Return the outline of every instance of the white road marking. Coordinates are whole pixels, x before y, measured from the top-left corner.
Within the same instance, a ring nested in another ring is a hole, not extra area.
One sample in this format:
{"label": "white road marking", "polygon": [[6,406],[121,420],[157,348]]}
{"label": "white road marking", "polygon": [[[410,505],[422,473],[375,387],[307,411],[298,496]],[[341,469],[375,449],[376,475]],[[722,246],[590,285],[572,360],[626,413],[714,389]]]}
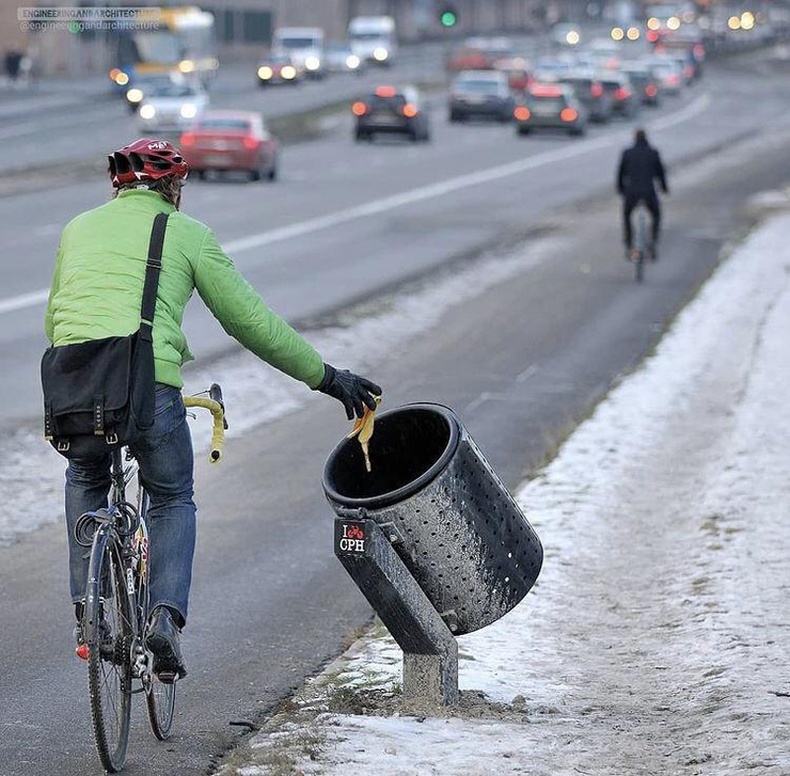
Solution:
{"label": "white road marking", "polygon": [[[571,159],[597,149],[622,144],[625,135],[630,137],[631,128],[608,135],[583,141],[513,162],[459,176],[315,218],[268,230],[227,242],[222,248],[230,255],[299,237],[360,219],[449,194],[467,188],[488,183],[525,172],[541,166]],[[710,103],[710,96],[706,92],[685,108],[672,115],[648,124],[651,128],[659,127],[663,129],[688,120],[706,109]],[[0,314],[14,311],[46,302],[49,289],[43,289],[0,301]]]}
{"label": "white road marking", "polygon": [[10,312],[45,303],[48,297],[49,288],[5,299],[0,301],[0,314]]}

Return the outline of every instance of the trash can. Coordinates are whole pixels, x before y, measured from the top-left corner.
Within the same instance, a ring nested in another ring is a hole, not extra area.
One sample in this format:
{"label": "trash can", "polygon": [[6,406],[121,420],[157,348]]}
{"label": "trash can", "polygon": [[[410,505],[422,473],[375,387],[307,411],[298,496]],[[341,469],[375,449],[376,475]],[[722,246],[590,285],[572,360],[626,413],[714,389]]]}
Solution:
{"label": "trash can", "polygon": [[323,486],[327,498],[339,517],[368,517],[389,532],[398,555],[455,635],[470,633],[492,623],[518,604],[534,584],[542,566],[543,550],[537,534],[472,439],[456,414],[448,407],[433,403],[412,403],[376,415],[374,434],[368,446],[372,471],[367,472],[361,446],[355,438],[342,440],[327,458],[323,473]]}

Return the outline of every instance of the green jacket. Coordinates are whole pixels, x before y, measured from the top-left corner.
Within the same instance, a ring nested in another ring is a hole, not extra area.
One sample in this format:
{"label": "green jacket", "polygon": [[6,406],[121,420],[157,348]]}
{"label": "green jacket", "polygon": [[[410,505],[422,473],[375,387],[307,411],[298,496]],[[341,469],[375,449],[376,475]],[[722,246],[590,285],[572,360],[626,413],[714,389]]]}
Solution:
{"label": "green jacket", "polygon": [[140,308],[149,240],[155,213],[170,212],[165,236],[153,331],[157,381],[180,388],[184,384],[180,372],[182,365],[193,358],[181,328],[185,307],[195,288],[224,330],[261,359],[312,388],[316,388],[324,376],[322,356],[279,316],[270,311],[253,288],[239,273],[208,227],[176,210],[157,193],[138,189],[122,191],[118,197],[73,219],[62,232],[45,318],[45,332],[52,345],[62,345],[130,334],[140,327]]}

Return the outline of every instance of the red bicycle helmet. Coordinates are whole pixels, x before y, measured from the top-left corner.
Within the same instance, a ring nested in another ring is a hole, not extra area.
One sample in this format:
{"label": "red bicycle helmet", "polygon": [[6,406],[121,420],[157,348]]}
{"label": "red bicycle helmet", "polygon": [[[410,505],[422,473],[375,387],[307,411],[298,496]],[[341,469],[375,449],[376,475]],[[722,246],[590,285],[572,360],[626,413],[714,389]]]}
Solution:
{"label": "red bicycle helmet", "polygon": [[108,155],[108,172],[114,188],[126,183],[155,181],[169,175],[174,175],[183,180],[187,177],[189,168],[179,149],[166,140],[147,138],[142,138]]}

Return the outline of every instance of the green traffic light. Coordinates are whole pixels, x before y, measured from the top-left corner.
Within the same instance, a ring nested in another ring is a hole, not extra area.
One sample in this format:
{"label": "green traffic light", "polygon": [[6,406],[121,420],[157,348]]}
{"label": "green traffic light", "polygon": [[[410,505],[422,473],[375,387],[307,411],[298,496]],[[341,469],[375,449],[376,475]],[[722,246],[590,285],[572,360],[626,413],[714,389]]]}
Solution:
{"label": "green traffic light", "polygon": [[457,21],[457,17],[455,13],[451,11],[446,11],[441,14],[441,24],[445,27],[451,27],[455,25]]}

